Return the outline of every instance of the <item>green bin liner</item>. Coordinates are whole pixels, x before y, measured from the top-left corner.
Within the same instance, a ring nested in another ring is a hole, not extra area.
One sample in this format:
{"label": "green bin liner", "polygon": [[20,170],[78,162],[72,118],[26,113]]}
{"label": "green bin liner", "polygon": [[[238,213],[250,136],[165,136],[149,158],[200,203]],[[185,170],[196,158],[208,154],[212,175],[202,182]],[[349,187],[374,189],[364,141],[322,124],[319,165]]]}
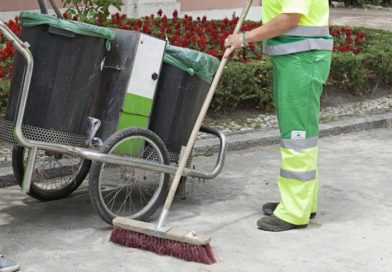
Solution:
{"label": "green bin liner", "polygon": [[20,21],[22,26],[27,27],[32,27],[42,25],[47,25],[72,32],[80,35],[98,37],[106,39],[106,49],[110,51],[110,43],[115,37],[115,33],[110,29],[97,26],[81,22],[69,20],[60,19],[46,14],[35,13],[31,12],[24,12],[26,11],[20,13]]}
{"label": "green bin liner", "polygon": [[163,61],[168,64],[172,65],[179,69],[183,70],[193,76],[196,76],[211,85],[211,83],[220,63],[219,59],[210,55],[194,50],[186,48],[167,45]]}

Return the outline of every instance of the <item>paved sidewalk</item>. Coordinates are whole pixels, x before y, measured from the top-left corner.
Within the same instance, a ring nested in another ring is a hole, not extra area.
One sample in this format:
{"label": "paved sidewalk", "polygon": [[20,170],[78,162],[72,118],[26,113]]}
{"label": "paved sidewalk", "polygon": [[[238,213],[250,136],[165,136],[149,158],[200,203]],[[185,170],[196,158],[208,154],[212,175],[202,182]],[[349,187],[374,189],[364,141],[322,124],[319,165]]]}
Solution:
{"label": "paved sidewalk", "polygon": [[[375,8],[330,8],[331,24],[357,26],[375,28],[380,28],[386,30],[392,31],[392,8],[377,9]],[[205,15],[210,19],[221,19],[225,17],[231,18],[233,14],[239,15],[241,12],[241,7],[236,9],[218,10],[207,10],[187,12],[183,12],[179,15],[183,16],[186,14],[196,17],[201,17]],[[249,20],[253,20],[257,21],[261,20],[261,7],[252,7],[249,12],[247,18]]]}
{"label": "paved sidewalk", "polygon": [[[344,115],[340,116],[335,114],[328,115],[331,121],[321,124],[320,129],[320,136],[323,137],[345,133],[356,132],[370,129],[390,127],[392,123],[392,112],[389,108],[381,109],[381,113],[374,108],[373,111],[354,112],[349,115]],[[226,133],[227,143],[229,150],[239,150],[257,146],[264,146],[279,143],[279,129],[275,126],[262,129],[251,129],[250,131],[240,132],[242,131]],[[13,185],[15,181],[11,165],[11,146],[0,144],[0,188],[7,186]],[[211,154],[219,151],[219,141],[214,137],[206,137],[198,140],[195,145],[195,155]]]}
{"label": "paved sidewalk", "polygon": [[392,8],[378,9],[346,8],[331,8],[331,24],[338,25],[347,25],[355,27],[362,27],[377,28],[392,31]]}
{"label": "paved sidewalk", "polygon": [[[392,136],[392,129],[379,129],[320,139],[320,193],[318,214],[307,229],[295,230],[283,233],[270,233],[257,230],[255,223],[260,216],[262,203],[278,199],[276,182],[279,157],[277,145],[255,148],[228,153],[226,166],[220,176],[206,183],[195,181],[188,186],[188,200],[176,200],[169,220],[170,224],[212,235],[212,245],[219,262],[211,266],[189,263],[169,257],[164,257],[139,250],[117,246],[107,241],[110,230],[97,216],[90,205],[86,190],[82,189],[69,198],[54,202],[38,202],[19,192],[16,186],[0,190],[0,252],[19,261],[23,271],[30,272],[54,271],[58,272],[81,271],[129,271],[158,272],[162,271],[227,272],[276,272],[280,271],[323,272],[337,271],[354,272],[386,272],[392,270],[392,239],[390,210],[392,206],[390,179],[392,155],[389,149]],[[198,168],[213,165],[214,157],[203,157],[196,159]]]}

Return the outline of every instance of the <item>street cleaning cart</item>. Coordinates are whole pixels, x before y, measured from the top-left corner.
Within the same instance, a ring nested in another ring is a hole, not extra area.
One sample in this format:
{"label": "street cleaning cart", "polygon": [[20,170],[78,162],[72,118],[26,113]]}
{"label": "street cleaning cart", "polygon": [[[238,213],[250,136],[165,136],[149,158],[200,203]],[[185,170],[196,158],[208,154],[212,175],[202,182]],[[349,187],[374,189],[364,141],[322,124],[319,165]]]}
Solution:
{"label": "street cleaning cart", "polygon": [[[4,36],[12,42],[18,51],[6,115],[0,122],[0,138],[14,145],[13,162],[15,175],[23,191],[39,199],[48,200],[65,197],[77,188],[89,172],[89,194],[93,204],[101,218],[111,225],[113,218],[120,216],[135,219],[145,220],[159,208],[167,195],[171,174],[176,174],[184,155],[184,147],[192,136],[195,125],[203,112],[204,116],[216,85],[209,94],[210,85],[219,63],[212,57],[196,51],[167,46],[166,42],[138,32],[103,28],[82,23],[59,19],[48,15],[23,12],[20,17],[22,28],[21,38],[16,37],[4,23],[0,22],[0,29]],[[199,130],[216,136],[221,143],[215,168],[210,173],[186,167],[180,176],[211,179],[217,176],[223,168],[226,146],[225,136],[216,129],[203,127]],[[219,67],[222,74],[224,65],[224,60]],[[189,154],[184,161],[189,161]]]}

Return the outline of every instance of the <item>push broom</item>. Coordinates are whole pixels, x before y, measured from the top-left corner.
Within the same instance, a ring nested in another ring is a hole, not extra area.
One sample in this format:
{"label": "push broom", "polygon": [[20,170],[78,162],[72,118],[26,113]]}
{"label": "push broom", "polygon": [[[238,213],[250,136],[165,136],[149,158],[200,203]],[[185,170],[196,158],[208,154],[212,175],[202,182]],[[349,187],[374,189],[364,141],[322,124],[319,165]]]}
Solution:
{"label": "push broom", "polygon": [[[206,98],[203,105],[184,151],[180,159],[177,170],[162,210],[157,224],[148,223],[121,217],[118,217],[113,220],[113,229],[110,240],[115,243],[130,247],[138,248],[154,252],[161,255],[167,255],[190,261],[198,262],[208,264],[212,264],[216,262],[210,243],[211,238],[206,236],[200,236],[192,231],[186,231],[178,228],[165,226],[169,211],[171,206],[178,186],[198,133],[204,119],[229,57],[230,49],[226,49],[224,56],[221,61]],[[234,33],[238,33],[252,4],[253,0],[247,0],[244,8],[235,28]]]}

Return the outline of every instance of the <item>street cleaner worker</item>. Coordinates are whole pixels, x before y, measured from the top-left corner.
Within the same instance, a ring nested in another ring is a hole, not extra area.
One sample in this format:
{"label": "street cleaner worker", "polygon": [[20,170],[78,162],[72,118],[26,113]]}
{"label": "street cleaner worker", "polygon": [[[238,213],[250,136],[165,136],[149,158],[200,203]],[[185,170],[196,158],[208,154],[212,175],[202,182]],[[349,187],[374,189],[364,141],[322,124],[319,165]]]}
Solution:
{"label": "street cleaner worker", "polygon": [[333,40],[329,33],[329,0],[262,0],[262,15],[263,25],[245,33],[229,35],[225,41],[225,47],[231,47],[232,52],[235,48],[247,46],[250,42],[264,41],[264,53],[270,56],[273,66],[273,93],[275,109],[277,114],[281,138],[281,166],[278,184],[280,191],[280,203],[266,203],[263,207],[263,212],[268,216],[260,219],[257,223],[258,228],[267,231],[284,231],[292,229],[306,227],[310,219],[316,215],[318,190],[318,148],[320,97],[329,74],[333,44]]}

